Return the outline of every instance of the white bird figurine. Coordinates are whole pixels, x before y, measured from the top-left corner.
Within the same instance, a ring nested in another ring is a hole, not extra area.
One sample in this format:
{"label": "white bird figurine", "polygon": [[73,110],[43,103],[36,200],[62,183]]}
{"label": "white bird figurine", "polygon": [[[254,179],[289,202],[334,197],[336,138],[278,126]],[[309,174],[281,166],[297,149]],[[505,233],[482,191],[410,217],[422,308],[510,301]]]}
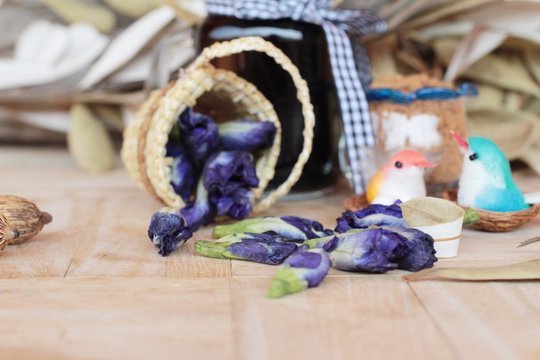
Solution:
{"label": "white bird figurine", "polygon": [[459,145],[464,156],[462,172],[459,181],[458,204],[465,206],[489,211],[504,212],[524,210],[529,207],[522,193],[513,181],[509,162],[503,152],[492,140],[481,137],[470,137],[467,141],[452,130],[451,134]]}
{"label": "white bird figurine", "polygon": [[402,150],[395,154],[375,175],[371,180],[368,186],[366,197],[369,203],[373,203],[387,205],[393,204],[396,200],[406,201],[414,198],[426,196],[426,188],[424,178],[424,169],[436,166],[436,164],[429,162],[421,152],[414,150]]}

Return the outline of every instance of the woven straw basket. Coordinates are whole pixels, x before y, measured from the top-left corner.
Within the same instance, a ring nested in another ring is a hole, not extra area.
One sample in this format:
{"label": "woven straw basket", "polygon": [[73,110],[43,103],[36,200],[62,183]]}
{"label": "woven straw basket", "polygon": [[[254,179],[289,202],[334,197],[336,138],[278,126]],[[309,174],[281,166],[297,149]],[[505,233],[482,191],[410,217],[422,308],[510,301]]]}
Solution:
{"label": "woven straw basket", "polygon": [[[308,159],[312,148],[313,128],[315,119],[307,85],[296,67],[283,52],[270,43],[258,37],[247,37],[225,42],[217,43],[205,49],[197,59],[186,69],[182,72],[180,78],[163,89],[153,91],[137,112],[134,120],[125,130],[122,151],[122,159],[130,175],[140,187],[170,207],[180,208],[186,205],[170,184],[172,159],[166,157],[166,146],[170,132],[178,117],[186,108],[196,106],[206,108],[205,112],[214,117],[218,122],[241,118],[272,121],[277,129],[273,146],[260,154],[257,159],[256,169],[260,185],[254,192],[255,197],[254,211],[261,211],[269,207],[280,197],[288,193],[300,176],[304,165]],[[279,120],[271,103],[250,83],[229,71],[215,68],[209,63],[213,59],[240,53],[246,51],[255,51],[264,53],[273,58],[283,69],[289,73],[297,89],[297,97],[301,104],[304,120],[303,139],[303,148],[288,178],[279,187],[263,196],[263,192],[274,175],[276,164],[280,149],[281,133]]]}

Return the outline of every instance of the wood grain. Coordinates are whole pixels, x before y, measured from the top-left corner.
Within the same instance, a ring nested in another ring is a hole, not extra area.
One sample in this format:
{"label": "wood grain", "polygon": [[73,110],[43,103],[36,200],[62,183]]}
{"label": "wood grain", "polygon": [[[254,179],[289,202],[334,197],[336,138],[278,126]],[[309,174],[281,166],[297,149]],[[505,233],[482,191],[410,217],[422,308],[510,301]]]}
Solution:
{"label": "wood grain", "polygon": [[139,359],[160,358],[165,354],[172,358],[189,358],[192,353],[201,358],[231,359],[233,348],[232,330],[233,326],[230,311],[229,283],[226,279],[215,279],[111,278],[87,278],[53,279],[22,279],[0,280],[0,316],[2,323],[0,330],[0,349],[2,358],[27,358],[38,359],[45,358],[68,359]]}
{"label": "wood grain", "polygon": [[[64,150],[1,148],[0,165],[4,171],[0,183],[0,193],[25,196],[55,217],[37,237],[21,245],[8,247],[0,256],[0,358],[4,359],[138,359],[157,358],[216,359],[404,359],[492,359],[540,359],[540,346],[534,335],[540,332],[540,289],[537,282],[462,283],[429,281],[409,284],[402,281],[403,270],[383,275],[356,274],[333,270],[321,287],[278,300],[266,299],[267,287],[277,268],[248,262],[211,259],[194,254],[193,241],[211,237],[211,226],[200,230],[191,241],[167,258],[159,256],[145,234],[150,215],[162,206],[138,189],[120,168],[101,174],[79,172]],[[540,243],[517,249],[522,240],[539,235],[540,217],[512,233],[492,234],[466,230],[463,235],[458,258],[439,260],[437,267],[498,265],[540,258]],[[281,201],[262,215],[300,215],[317,219],[331,229],[342,210],[342,201],[351,194],[341,186],[323,198]],[[529,171],[521,171],[515,175],[521,187],[529,191],[540,189],[540,179]]]}

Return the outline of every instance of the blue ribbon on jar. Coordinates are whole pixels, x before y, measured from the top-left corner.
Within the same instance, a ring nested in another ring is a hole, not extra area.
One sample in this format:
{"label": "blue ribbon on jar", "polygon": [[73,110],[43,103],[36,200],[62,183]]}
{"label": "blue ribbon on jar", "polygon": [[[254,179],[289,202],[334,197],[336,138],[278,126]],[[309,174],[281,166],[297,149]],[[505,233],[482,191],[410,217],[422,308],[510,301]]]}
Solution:
{"label": "blue ribbon on jar", "polygon": [[375,138],[370,116],[369,108],[363,86],[367,86],[371,80],[368,56],[359,41],[361,35],[384,32],[387,27],[384,21],[371,13],[363,11],[332,8],[333,1],[329,0],[206,0],[209,13],[216,15],[231,16],[241,19],[258,19],[267,20],[288,19],[315,24],[323,27],[328,45],[331,66],[339,100],[343,124],[345,141],[351,169],[353,188],[356,193],[362,193],[365,180],[362,176],[360,163],[362,156],[362,148],[374,146]]}
{"label": "blue ribbon on jar", "polygon": [[399,90],[390,88],[372,88],[367,90],[366,94],[368,101],[389,101],[400,104],[409,104],[418,100],[449,100],[464,96],[474,96],[478,95],[476,85],[469,83],[461,83],[457,89],[454,89],[442,87],[424,87],[408,93],[404,93]]}

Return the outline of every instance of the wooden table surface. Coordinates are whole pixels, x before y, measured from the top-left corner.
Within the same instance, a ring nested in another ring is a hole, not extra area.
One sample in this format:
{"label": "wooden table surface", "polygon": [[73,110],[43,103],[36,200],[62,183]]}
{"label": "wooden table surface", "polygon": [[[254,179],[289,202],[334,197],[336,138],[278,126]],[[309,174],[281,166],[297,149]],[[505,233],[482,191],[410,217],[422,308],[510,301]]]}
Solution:
{"label": "wooden table surface", "polygon": [[[192,359],[403,359],[540,359],[540,282],[493,282],[477,283],[428,281],[408,284],[402,280],[402,270],[379,276],[333,271],[320,287],[278,300],[269,300],[264,296],[275,267],[245,262],[204,258],[193,253],[193,240],[167,258],[160,257],[146,235],[149,218],[161,205],[136,187],[121,168],[101,175],[77,171],[65,150],[2,149],[0,153],[0,193],[19,195],[35,201],[41,209],[51,213],[55,218],[37,237],[19,246],[10,246],[0,254],[0,359],[35,359],[173,358]],[[540,257],[540,243],[517,249],[520,241],[539,234],[540,217],[512,233],[493,234],[465,230],[458,258],[438,261],[436,267],[475,266],[506,264]],[[281,201],[264,215],[292,214],[315,218],[331,228],[342,210],[341,202],[349,193],[341,191],[322,198],[304,201]],[[528,191],[540,189],[540,179],[528,170],[515,174],[522,188]],[[212,229],[206,228],[195,234],[196,239],[209,238]]]}

